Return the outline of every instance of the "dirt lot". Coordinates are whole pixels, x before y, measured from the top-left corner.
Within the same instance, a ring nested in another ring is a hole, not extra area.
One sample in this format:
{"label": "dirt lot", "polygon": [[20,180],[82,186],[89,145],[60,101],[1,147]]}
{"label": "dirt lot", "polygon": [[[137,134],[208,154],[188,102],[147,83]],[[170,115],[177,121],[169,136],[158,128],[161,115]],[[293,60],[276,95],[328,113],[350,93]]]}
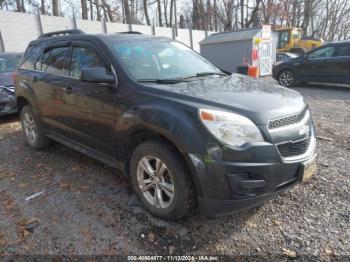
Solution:
{"label": "dirt lot", "polygon": [[[187,254],[246,255],[321,256],[328,257],[338,255],[350,255],[350,126],[350,88],[313,85],[296,89],[304,94],[311,108],[317,128],[318,136],[319,167],[318,174],[306,184],[298,185],[260,208],[233,215],[212,219],[196,214],[182,221],[170,223],[155,219],[145,212],[129,189],[127,181],[114,170],[56,143],[46,151],[35,152],[24,145],[17,117],[5,117],[0,120],[0,254],[62,254],[87,255],[114,254],[129,255],[174,254],[179,255]],[[59,184],[45,195],[26,202],[25,198],[34,192],[38,192],[55,183]]]}

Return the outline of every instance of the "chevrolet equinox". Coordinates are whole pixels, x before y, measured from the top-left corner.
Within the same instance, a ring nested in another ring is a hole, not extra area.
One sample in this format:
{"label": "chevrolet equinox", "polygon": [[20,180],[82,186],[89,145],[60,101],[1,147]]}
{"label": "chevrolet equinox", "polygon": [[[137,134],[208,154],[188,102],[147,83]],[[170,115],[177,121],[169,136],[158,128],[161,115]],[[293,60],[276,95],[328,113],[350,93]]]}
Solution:
{"label": "chevrolet equinox", "polygon": [[303,98],[298,92],[264,81],[236,74],[228,75],[186,46],[172,39],[136,34],[110,34],[88,35],[76,29],[45,34],[30,43],[14,75],[18,109],[26,143],[33,149],[44,149],[54,140],[118,169],[127,175],[134,191],[148,211],[158,218],[173,220],[181,218],[197,207],[205,214],[210,216],[224,214],[243,209],[258,206],[299,182],[307,180],[316,171],[314,126],[309,109]]}

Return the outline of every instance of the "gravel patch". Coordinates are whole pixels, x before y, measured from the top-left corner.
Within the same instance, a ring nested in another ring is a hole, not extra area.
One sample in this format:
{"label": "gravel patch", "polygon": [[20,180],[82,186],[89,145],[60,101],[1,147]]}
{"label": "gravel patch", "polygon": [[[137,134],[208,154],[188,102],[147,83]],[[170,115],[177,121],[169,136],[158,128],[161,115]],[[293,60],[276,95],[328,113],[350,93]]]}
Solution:
{"label": "gravel patch", "polygon": [[[333,86],[308,85],[296,89],[303,94],[311,109],[317,129],[319,158],[318,173],[307,183],[298,185],[259,208],[223,217],[209,218],[196,214],[179,222],[166,222],[154,218],[145,211],[131,191],[127,180],[114,170],[85,156],[58,144],[44,151],[34,151],[25,146],[20,131],[20,126],[16,116],[0,118],[0,254],[53,255],[165,255],[169,254],[218,255],[234,256],[239,255],[259,256],[274,255],[288,257],[321,256],[327,259],[336,256],[350,256],[350,181],[349,177],[350,163],[350,88]],[[28,201],[23,200],[28,196],[57,183],[55,187],[46,194]]]}

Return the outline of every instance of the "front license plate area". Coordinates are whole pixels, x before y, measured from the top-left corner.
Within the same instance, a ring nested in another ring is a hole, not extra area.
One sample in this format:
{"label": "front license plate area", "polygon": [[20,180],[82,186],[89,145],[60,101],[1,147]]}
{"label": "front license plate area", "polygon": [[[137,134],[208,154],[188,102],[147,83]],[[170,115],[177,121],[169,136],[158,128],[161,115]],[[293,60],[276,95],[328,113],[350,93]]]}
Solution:
{"label": "front license plate area", "polygon": [[316,162],[317,156],[314,156],[311,160],[303,164],[303,170],[301,182],[305,182],[309,180],[317,171],[317,160]]}

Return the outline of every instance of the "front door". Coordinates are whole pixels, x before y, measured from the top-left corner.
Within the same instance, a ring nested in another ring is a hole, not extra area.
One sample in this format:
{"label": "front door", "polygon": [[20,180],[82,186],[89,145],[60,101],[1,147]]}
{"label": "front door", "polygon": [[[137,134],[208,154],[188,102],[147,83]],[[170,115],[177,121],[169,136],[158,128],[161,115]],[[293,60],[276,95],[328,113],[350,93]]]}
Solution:
{"label": "front door", "polygon": [[305,58],[305,60],[300,63],[298,75],[300,80],[306,81],[325,82],[331,82],[339,78],[338,63],[337,65],[338,58],[334,57],[335,51],[335,46],[326,46],[315,50],[309,53]]}
{"label": "front door", "polygon": [[69,117],[66,120],[65,124],[73,130],[73,139],[83,145],[109,156],[113,156],[115,151],[114,131],[115,121],[115,99],[116,89],[115,85],[99,83],[90,83],[80,81],[81,70],[85,68],[105,67],[108,72],[111,68],[103,57],[97,51],[93,45],[85,42],[73,42],[71,49],[70,66],[69,75],[70,79],[70,83],[69,87],[63,96],[66,112]]}

